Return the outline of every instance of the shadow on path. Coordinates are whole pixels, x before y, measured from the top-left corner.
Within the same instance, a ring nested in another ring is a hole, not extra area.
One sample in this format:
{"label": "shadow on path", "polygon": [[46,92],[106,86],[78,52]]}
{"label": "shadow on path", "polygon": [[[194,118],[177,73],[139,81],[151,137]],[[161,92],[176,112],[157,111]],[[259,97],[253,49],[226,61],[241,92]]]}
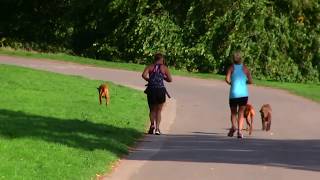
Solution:
{"label": "shadow on path", "polygon": [[[249,138],[241,140],[225,137],[225,134],[221,135],[214,133],[194,132],[189,135],[171,135],[153,136],[152,141],[164,140],[165,141],[160,151],[149,159],[145,158],[144,154],[157,149],[147,144],[143,149],[137,149],[139,156],[129,156],[128,159],[135,160],[166,161],[194,162],[213,163],[245,164],[252,165],[262,165],[314,171],[320,171],[320,140],[299,140],[259,139]],[[112,127],[108,125],[73,119],[68,120],[27,114],[23,112],[12,111],[0,109],[0,136],[10,139],[19,138],[35,138],[49,142],[62,144],[70,147],[79,148],[87,150],[103,149],[108,150],[118,155],[125,153],[125,147],[134,139],[138,138],[141,134],[137,131],[133,129]]]}
{"label": "shadow on path", "polygon": [[[265,139],[257,139],[249,138],[241,140],[234,138],[225,137],[225,134],[221,135],[215,134],[197,132],[193,132],[193,134],[187,135],[164,135],[160,137],[156,136],[152,139],[155,141],[165,138],[165,142],[160,151],[150,159],[153,161],[169,161],[192,162],[215,163],[243,164],[252,165],[259,165],[281,167],[292,169],[308,170],[313,171],[320,171],[320,140],[287,140]],[[144,154],[140,152],[152,151],[156,150],[147,146],[142,149],[137,149],[138,154]],[[147,160],[142,156],[129,156],[128,160]]]}
{"label": "shadow on path", "polygon": [[109,125],[96,123],[84,120],[72,119],[62,119],[26,114],[27,113],[0,109],[0,136],[11,139],[18,138],[35,138],[49,142],[62,144],[71,147],[89,150],[101,149],[108,150],[118,155],[126,153],[126,148],[135,139],[141,136],[141,133],[133,129],[113,127]]}

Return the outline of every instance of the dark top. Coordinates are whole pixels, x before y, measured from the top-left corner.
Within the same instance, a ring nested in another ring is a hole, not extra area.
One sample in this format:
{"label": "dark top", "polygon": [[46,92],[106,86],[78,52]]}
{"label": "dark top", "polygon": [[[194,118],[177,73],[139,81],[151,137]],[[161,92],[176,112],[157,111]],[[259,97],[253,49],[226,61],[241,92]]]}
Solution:
{"label": "dark top", "polygon": [[149,79],[148,84],[147,86],[151,88],[162,88],[166,87],[164,85],[163,79],[164,81],[165,75],[161,72],[160,68],[162,64],[155,64],[153,69],[152,72],[149,73]]}

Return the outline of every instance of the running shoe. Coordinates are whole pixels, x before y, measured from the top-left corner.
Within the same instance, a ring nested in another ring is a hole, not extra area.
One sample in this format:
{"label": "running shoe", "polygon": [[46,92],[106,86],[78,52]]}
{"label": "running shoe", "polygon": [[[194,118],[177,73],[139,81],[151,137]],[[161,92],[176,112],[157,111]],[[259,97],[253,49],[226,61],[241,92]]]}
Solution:
{"label": "running shoe", "polygon": [[243,134],[239,132],[238,131],[237,138],[241,139],[244,138]]}
{"label": "running shoe", "polygon": [[154,126],[150,126],[148,133],[149,134],[154,134],[154,130],[155,130]]}
{"label": "running shoe", "polygon": [[229,137],[233,137],[235,132],[235,129],[231,128],[230,129],[228,135]]}
{"label": "running shoe", "polygon": [[155,132],[156,135],[161,135],[161,133],[159,129],[156,129]]}

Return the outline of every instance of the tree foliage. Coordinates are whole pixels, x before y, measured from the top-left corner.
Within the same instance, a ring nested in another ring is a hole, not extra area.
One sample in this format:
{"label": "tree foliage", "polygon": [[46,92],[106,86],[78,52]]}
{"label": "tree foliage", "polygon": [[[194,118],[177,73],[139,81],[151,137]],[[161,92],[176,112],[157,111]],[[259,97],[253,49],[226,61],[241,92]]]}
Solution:
{"label": "tree foliage", "polygon": [[57,0],[50,1],[33,0],[1,0],[0,5],[0,20],[1,44],[9,46],[46,51],[64,51],[84,56],[109,60],[118,60],[137,63],[150,63],[153,53],[160,51],[166,54],[168,65],[191,71],[223,73],[230,62],[231,55],[235,49],[241,49],[246,63],[256,78],[294,82],[319,82],[320,78],[320,0],[205,0],[201,1],[189,0],[177,0],[173,1],[159,0]]}

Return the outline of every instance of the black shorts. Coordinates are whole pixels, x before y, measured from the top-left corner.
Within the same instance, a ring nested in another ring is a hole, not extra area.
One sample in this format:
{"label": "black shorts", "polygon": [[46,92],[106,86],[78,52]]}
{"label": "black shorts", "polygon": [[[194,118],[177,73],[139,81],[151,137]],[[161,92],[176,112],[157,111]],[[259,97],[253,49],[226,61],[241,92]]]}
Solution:
{"label": "black shorts", "polygon": [[248,101],[248,97],[243,97],[239,98],[233,98],[229,99],[229,103],[230,107],[234,107],[243,106],[247,105]]}
{"label": "black shorts", "polygon": [[147,97],[149,108],[150,108],[154,105],[162,104],[165,103],[166,99],[166,89],[164,88],[148,88],[146,91]]}

